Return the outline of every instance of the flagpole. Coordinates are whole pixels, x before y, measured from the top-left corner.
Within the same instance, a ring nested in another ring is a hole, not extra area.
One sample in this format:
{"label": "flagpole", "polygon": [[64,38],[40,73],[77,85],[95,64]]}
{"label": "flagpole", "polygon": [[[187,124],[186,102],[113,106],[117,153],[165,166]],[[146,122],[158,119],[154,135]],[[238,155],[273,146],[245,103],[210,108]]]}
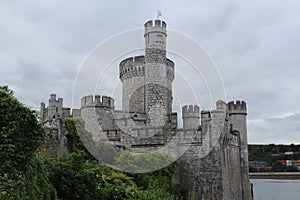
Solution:
{"label": "flagpole", "polygon": [[157,12],[157,18],[159,19],[160,16],[162,16],[162,14],[158,9]]}

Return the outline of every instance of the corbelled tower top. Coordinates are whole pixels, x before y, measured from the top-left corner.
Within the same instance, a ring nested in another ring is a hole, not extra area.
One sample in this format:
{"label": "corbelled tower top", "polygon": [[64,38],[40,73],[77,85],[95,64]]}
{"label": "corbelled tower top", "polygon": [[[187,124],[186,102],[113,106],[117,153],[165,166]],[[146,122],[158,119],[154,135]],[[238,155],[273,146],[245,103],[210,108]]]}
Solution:
{"label": "corbelled tower top", "polygon": [[144,38],[145,36],[145,45],[146,49],[149,48],[157,48],[165,50],[166,48],[167,27],[167,26],[165,22],[158,19],[156,19],[153,23],[152,19],[145,23],[144,28],[145,26]]}

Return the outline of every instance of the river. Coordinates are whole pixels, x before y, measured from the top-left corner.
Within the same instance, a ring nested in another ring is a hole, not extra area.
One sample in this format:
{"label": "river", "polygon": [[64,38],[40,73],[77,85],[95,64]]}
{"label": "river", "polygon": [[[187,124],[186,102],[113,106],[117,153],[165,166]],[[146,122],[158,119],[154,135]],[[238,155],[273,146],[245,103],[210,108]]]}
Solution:
{"label": "river", "polygon": [[254,200],[299,200],[300,198],[300,180],[291,180],[271,179],[253,179],[250,181],[254,184],[253,188],[254,192]]}

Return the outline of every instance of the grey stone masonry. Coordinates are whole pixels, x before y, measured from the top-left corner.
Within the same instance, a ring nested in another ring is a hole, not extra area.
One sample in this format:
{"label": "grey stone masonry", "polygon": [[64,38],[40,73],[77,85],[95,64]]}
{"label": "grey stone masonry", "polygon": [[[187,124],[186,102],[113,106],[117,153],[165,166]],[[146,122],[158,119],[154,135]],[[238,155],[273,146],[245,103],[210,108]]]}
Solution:
{"label": "grey stone masonry", "polygon": [[41,104],[41,108],[40,110],[41,116],[40,118],[42,123],[51,126],[53,122],[60,118],[66,118],[71,116],[71,109],[69,108],[64,108],[63,105],[63,99],[61,98],[56,99],[56,94],[51,94],[50,96],[48,108],[47,106],[46,108],[46,104],[42,102]]}
{"label": "grey stone masonry", "polygon": [[248,162],[248,152],[247,131],[247,122],[246,118],[247,114],[246,102],[237,100],[236,102],[232,101],[228,103],[229,111],[229,123],[232,124],[233,130],[237,130],[240,134],[241,164],[243,187],[244,194],[243,199],[252,199],[251,195],[251,191],[249,175],[248,170],[249,169]]}
{"label": "grey stone masonry", "polygon": [[150,111],[152,107],[157,107],[158,103],[165,111],[163,115],[170,116],[172,112],[172,84],[174,77],[174,63],[170,60],[166,58],[166,39],[167,35],[166,24],[165,22],[159,20],[155,20],[153,24],[152,20],[145,23],[145,31],[144,35],[145,41],[145,55],[146,59],[145,76],[145,110],[147,114]]}
{"label": "grey stone masonry", "polygon": [[120,76],[120,80],[122,81],[123,89],[122,97],[123,101],[122,102],[122,107],[124,111],[129,112],[136,112],[143,113],[145,112],[144,95],[144,86],[145,64],[145,57],[143,56],[138,56],[134,57],[128,58],[124,60],[119,64]]}
{"label": "grey stone masonry", "polygon": [[70,116],[81,116],[85,122],[85,129],[92,133],[93,139],[97,142],[101,140],[110,142],[121,148],[127,149],[136,154],[143,152],[151,152],[155,151],[167,153],[178,161],[173,181],[180,184],[187,189],[187,195],[184,199],[194,196],[195,199],[216,200],[252,200],[251,194],[248,167],[247,128],[247,114],[246,101],[232,101],[228,103],[221,100],[217,101],[215,110],[200,110],[199,105],[187,105],[182,107],[182,116],[183,128],[178,127],[178,116],[176,112],[172,112],[172,87],[175,76],[175,63],[166,57],[167,47],[167,24],[158,19],[146,22],[144,26],[145,50],[145,55],[136,56],[125,59],[119,65],[119,77],[122,83],[122,110],[115,110],[113,98],[108,96],[90,95],[82,97],[80,109],[73,109],[71,114],[71,108],[63,108],[63,98],[56,99],[56,94],[51,94],[48,107],[45,103],[41,103],[41,121],[46,125],[56,128],[61,146],[63,146],[66,134],[62,120],[56,120],[60,118],[64,119]]}

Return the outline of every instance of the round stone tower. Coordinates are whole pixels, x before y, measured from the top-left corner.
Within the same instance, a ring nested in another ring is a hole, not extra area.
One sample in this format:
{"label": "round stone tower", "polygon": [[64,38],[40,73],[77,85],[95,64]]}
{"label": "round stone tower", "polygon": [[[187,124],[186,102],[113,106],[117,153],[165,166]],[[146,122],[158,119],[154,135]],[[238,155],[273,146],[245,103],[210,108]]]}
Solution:
{"label": "round stone tower", "polygon": [[138,56],[134,57],[128,58],[124,60],[119,64],[120,78],[121,79],[123,88],[122,89],[122,107],[123,111],[133,113],[145,113],[144,94],[144,85],[145,63],[145,57],[143,56]]}
{"label": "round stone tower", "polygon": [[144,27],[145,29],[144,35],[145,41],[145,62],[146,60],[145,69],[145,112],[148,113],[157,108],[165,110],[165,112],[160,114],[171,116],[172,110],[172,83],[174,79],[174,63],[170,60],[166,58],[166,48],[167,26],[165,22],[158,19],[157,18],[154,22],[151,20],[145,23]]}
{"label": "round stone tower", "polygon": [[[153,22],[152,20],[145,23],[144,27],[145,49],[145,56],[138,56],[125,59],[119,65],[120,78],[123,86],[122,95],[122,109],[124,112],[135,113],[142,113],[146,114],[150,120],[150,115],[155,118],[162,114],[170,117],[167,119],[170,119],[172,111],[172,83],[174,79],[174,62],[166,58],[166,44],[167,30],[166,23],[158,19]],[[155,116],[152,115],[156,112]]]}
{"label": "round stone tower", "polygon": [[237,100],[236,102],[232,101],[228,103],[229,115],[229,121],[235,131],[236,129],[240,134],[240,143],[242,170],[242,178],[243,196],[244,194],[243,199],[247,199],[245,200],[251,199],[250,184],[248,169],[248,152],[247,131],[247,122],[246,118],[247,114],[246,102]]}

